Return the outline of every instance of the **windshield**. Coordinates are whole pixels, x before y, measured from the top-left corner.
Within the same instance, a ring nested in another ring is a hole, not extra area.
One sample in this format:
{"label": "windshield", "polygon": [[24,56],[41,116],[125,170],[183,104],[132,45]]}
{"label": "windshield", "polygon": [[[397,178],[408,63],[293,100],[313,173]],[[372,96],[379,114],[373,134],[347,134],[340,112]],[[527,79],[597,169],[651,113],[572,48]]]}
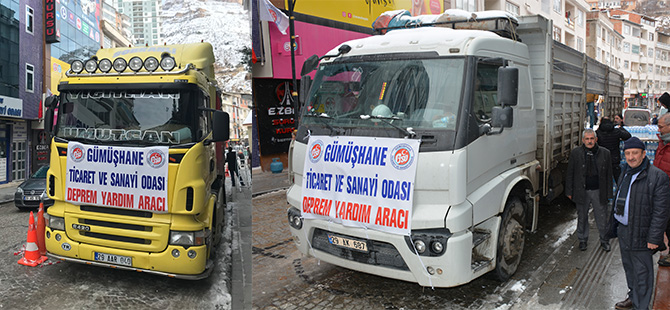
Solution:
{"label": "windshield", "polygon": [[[58,115],[58,128],[56,136],[68,140],[77,139],[109,142],[116,141],[135,141],[141,144],[149,145],[162,144],[180,144],[194,142],[193,134],[198,122],[195,104],[188,104],[192,93],[186,92],[126,92],[122,91],[98,92],[67,92],[62,94],[62,101]],[[63,103],[72,103],[71,111],[67,111]]]}
{"label": "windshield", "polygon": [[349,128],[396,130],[401,133],[413,130],[455,130],[461,94],[465,60],[461,57],[432,59],[398,59],[332,63],[321,65],[317,71],[311,91],[302,114],[301,125],[321,125],[331,131],[340,131]]}
{"label": "windshield", "polygon": [[49,167],[50,166],[46,165],[41,167],[31,176],[31,178],[42,179],[46,179],[47,174]]}

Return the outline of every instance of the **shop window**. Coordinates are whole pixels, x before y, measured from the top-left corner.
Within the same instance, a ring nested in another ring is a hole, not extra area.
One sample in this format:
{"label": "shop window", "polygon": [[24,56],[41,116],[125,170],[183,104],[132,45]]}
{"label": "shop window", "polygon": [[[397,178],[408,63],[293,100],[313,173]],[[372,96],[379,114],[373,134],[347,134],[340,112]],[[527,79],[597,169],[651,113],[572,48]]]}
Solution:
{"label": "shop window", "polygon": [[12,142],[12,180],[20,180],[25,179],[26,175],[26,141],[21,141],[19,142]]}

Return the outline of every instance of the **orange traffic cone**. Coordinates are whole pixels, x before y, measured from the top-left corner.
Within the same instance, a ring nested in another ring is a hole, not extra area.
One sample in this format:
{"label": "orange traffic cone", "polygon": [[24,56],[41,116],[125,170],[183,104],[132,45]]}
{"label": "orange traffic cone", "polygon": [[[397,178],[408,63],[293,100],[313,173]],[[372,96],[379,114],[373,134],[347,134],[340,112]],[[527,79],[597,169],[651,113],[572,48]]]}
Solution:
{"label": "orange traffic cone", "polygon": [[37,239],[37,243],[40,255],[46,255],[45,238],[45,223],[43,213],[44,215],[44,206],[43,202],[40,202],[40,203],[37,216],[37,224],[36,231]]}
{"label": "orange traffic cone", "polygon": [[34,267],[38,265],[47,260],[47,256],[42,256],[40,255],[38,247],[36,243],[37,239],[33,214],[31,210],[29,222],[29,227],[25,249],[24,257],[17,262],[23,265]]}

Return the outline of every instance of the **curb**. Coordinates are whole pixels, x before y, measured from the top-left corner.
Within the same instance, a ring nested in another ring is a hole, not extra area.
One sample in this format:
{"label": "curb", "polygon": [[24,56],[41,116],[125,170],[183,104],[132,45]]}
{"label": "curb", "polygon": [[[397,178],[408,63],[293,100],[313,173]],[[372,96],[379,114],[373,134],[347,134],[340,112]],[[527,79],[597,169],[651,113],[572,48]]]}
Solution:
{"label": "curb", "polygon": [[255,193],[252,193],[252,198],[254,198],[254,197],[270,193],[277,191],[286,190],[291,186],[285,186],[287,187],[282,187],[274,189],[268,190],[263,191]]}

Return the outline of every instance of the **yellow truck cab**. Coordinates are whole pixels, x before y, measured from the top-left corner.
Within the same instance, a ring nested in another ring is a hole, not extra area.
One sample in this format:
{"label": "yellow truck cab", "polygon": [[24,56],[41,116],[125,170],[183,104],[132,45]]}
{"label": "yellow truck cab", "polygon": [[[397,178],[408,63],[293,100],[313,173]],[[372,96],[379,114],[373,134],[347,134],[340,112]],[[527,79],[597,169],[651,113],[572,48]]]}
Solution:
{"label": "yellow truck cab", "polygon": [[48,255],[61,260],[146,272],[184,279],[199,279],[207,277],[212,272],[214,248],[221,240],[224,226],[225,197],[223,159],[223,143],[229,137],[229,116],[221,108],[220,94],[217,90],[214,75],[212,46],[208,43],[102,49],[93,58],[83,61],[75,60],[58,87],[60,95],[48,97],[45,126],[52,134],[49,172],[47,176],[47,193],[55,202],[45,213],[46,221],[45,241]]}

